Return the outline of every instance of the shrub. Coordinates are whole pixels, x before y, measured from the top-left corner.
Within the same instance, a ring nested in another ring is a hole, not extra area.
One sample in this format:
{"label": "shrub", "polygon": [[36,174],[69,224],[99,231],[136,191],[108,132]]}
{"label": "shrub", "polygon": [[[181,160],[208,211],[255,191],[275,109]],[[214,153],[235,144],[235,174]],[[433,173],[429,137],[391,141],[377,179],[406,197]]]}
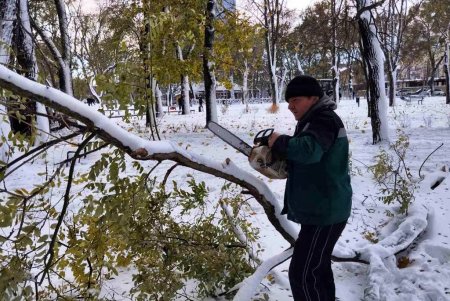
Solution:
{"label": "shrub", "polygon": [[388,205],[397,202],[400,206],[399,212],[402,214],[407,214],[409,206],[413,202],[414,198],[415,183],[409,169],[406,164],[406,154],[409,147],[409,137],[400,131],[397,141],[389,146],[389,150],[381,150],[379,154],[375,156],[376,162],[375,164],[369,167],[369,169],[373,174],[374,178],[380,187],[381,196],[379,198],[383,203]]}

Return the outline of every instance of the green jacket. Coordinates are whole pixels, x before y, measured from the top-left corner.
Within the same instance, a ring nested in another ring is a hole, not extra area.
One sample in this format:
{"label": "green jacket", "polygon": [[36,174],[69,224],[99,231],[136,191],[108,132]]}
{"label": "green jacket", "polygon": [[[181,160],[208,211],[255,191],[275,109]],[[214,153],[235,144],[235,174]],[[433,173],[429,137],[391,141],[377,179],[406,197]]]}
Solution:
{"label": "green jacket", "polygon": [[273,155],[287,160],[288,174],[285,191],[283,214],[287,214],[289,220],[302,224],[311,225],[329,225],[343,222],[349,218],[351,210],[352,191],[349,173],[349,147],[346,132],[342,121],[334,111],[336,107],[335,103],[325,95],[303,117],[297,124],[294,136],[281,135],[275,142],[272,148]]}

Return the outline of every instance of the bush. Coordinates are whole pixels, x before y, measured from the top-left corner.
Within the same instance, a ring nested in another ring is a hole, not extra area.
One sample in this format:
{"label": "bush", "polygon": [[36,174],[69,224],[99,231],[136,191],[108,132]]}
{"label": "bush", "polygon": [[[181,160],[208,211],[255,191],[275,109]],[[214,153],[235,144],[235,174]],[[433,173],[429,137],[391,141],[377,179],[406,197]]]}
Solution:
{"label": "bush", "polygon": [[368,168],[373,174],[374,178],[380,187],[381,196],[379,198],[383,203],[388,205],[397,202],[400,206],[399,212],[402,214],[407,214],[410,205],[414,199],[415,183],[409,169],[406,164],[406,154],[409,147],[409,137],[400,131],[397,141],[389,146],[389,150],[383,150],[375,157],[376,163]]}

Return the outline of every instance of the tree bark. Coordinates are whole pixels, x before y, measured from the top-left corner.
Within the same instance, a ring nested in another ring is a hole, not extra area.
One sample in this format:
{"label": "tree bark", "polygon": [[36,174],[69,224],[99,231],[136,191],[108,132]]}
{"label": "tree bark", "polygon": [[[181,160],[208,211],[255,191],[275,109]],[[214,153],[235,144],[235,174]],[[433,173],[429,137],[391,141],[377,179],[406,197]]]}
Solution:
{"label": "tree bark", "polygon": [[245,111],[248,112],[249,112],[248,98],[249,98],[248,91],[248,79],[249,71],[248,62],[246,58],[244,61],[243,79],[242,90],[242,101],[245,106]]}
{"label": "tree bark", "polygon": [[189,87],[189,76],[185,74],[181,76],[181,90],[182,110],[182,114],[185,115],[189,115],[190,113],[190,106]]}
{"label": "tree bark", "polygon": [[54,0],[58,16],[58,19],[61,37],[61,57],[65,64],[60,64],[59,67],[60,89],[70,95],[73,95],[73,90],[71,70],[71,51],[68,20],[65,7],[65,4],[63,0]]}
{"label": "tree bark", "polygon": [[449,71],[450,65],[450,24],[449,24],[447,32],[447,39],[446,44],[445,57],[444,70],[446,82],[446,104],[450,104],[450,78],[449,74],[450,70]]}
{"label": "tree bark", "polygon": [[[36,81],[37,77],[37,65],[35,56],[28,11],[28,4],[26,0],[20,0],[17,2],[17,21],[13,39],[17,57],[17,67],[18,73],[23,75],[27,78]],[[34,139],[35,129],[36,102],[29,98],[24,100],[18,99],[9,99],[7,108],[11,129],[15,133],[20,133],[25,135],[30,139]]]}
{"label": "tree bark", "polygon": [[384,69],[382,59],[380,54],[381,50],[374,26],[374,21],[372,15],[367,11],[367,7],[372,3],[369,1],[361,0],[357,0],[358,8],[362,13],[359,13],[358,23],[362,44],[362,54],[368,73],[367,83],[368,81],[370,95],[368,101],[370,109],[370,114],[372,131],[373,145],[388,139],[388,133],[386,121],[387,109],[385,105],[386,98],[385,94],[384,73]]}
{"label": "tree bark", "polygon": [[[1,4],[2,9],[0,12],[0,65],[8,65],[10,61],[10,51],[12,43],[13,32],[14,24],[16,21],[17,16],[16,11],[17,7],[15,1],[16,0],[1,0],[0,4]],[[3,121],[3,118],[0,118],[0,134],[4,137],[8,137],[8,135],[11,131],[11,127],[10,123]],[[8,162],[8,154],[10,150],[8,143],[2,143],[0,146],[0,160],[4,162]],[[0,110],[4,112],[6,111],[6,107],[2,104],[3,100],[6,104],[6,100],[0,95],[1,102],[0,103]]]}
{"label": "tree bark", "polygon": [[1,3],[2,10],[0,12],[0,64],[7,65],[10,59],[10,51],[12,43],[13,32],[14,24],[17,20],[17,16],[16,12],[17,8],[15,0],[3,0]]}
{"label": "tree bark", "polygon": [[214,40],[215,30],[213,24],[215,17],[214,12],[216,3],[215,0],[207,0],[206,11],[205,13],[206,15],[205,32],[203,56],[203,70],[205,93],[206,118],[206,122],[212,121],[216,122],[218,121],[217,114],[216,91],[216,81],[213,67],[213,63],[209,60],[212,57]]}

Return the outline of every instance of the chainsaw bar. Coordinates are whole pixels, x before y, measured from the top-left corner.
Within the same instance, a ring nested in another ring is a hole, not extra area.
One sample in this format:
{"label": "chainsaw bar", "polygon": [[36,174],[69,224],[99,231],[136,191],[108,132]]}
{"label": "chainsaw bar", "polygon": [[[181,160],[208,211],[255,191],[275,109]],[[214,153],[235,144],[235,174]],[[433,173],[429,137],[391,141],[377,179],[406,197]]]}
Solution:
{"label": "chainsaw bar", "polygon": [[248,157],[249,157],[252,150],[252,147],[244,141],[228,130],[217,123],[213,121],[209,121],[207,125],[207,128],[217,136],[225,142],[234,148]]}

